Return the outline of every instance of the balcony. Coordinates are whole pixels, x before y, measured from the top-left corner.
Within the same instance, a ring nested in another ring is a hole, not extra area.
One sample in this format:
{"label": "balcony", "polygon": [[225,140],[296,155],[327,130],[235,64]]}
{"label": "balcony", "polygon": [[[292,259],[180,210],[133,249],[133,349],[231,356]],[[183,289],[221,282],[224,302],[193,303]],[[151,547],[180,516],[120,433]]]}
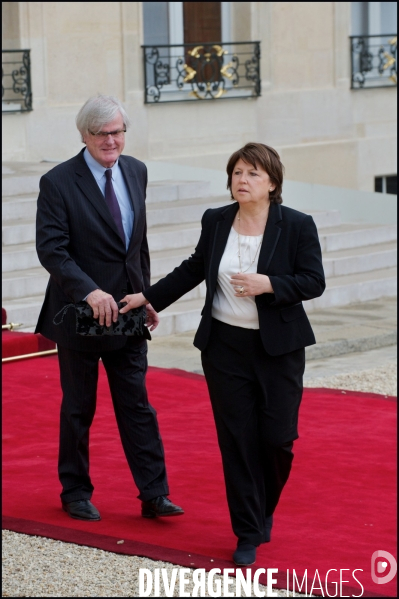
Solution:
{"label": "balcony", "polygon": [[31,70],[30,65],[30,50],[2,50],[2,112],[24,112],[32,110]]}
{"label": "balcony", "polygon": [[173,45],[142,46],[145,78],[145,93],[144,100],[146,104],[187,101],[216,100],[232,98],[253,98],[261,95],[260,65],[260,42],[237,42],[233,43],[209,42],[193,44]]}
{"label": "balcony", "polygon": [[350,36],[351,52],[351,64],[352,70],[351,85],[351,89],[362,89],[386,87],[393,87],[397,86],[397,34],[391,34],[389,35],[376,35]]}

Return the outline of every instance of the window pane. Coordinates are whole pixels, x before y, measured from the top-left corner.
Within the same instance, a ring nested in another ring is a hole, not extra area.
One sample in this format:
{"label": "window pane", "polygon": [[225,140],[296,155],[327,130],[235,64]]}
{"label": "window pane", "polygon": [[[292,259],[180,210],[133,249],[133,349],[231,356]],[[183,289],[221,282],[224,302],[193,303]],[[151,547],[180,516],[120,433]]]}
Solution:
{"label": "window pane", "polygon": [[391,176],[387,176],[386,179],[386,193],[393,194],[397,195],[397,175],[393,175]]}
{"label": "window pane", "polygon": [[351,35],[368,35],[368,2],[351,2]]}
{"label": "window pane", "polygon": [[383,186],[382,177],[375,177],[375,192],[382,192],[383,188]]}
{"label": "window pane", "polygon": [[396,33],[397,29],[397,2],[381,2],[381,34],[389,34]]}
{"label": "window pane", "polygon": [[169,33],[168,2],[143,2],[144,38],[144,45],[160,45],[169,44]]}

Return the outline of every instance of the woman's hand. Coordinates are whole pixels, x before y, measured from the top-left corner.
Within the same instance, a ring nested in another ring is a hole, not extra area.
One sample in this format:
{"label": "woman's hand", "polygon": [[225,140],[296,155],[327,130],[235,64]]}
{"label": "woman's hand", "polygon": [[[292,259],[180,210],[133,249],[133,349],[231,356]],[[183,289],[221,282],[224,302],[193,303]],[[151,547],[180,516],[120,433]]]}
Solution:
{"label": "woman's hand", "polygon": [[151,331],[155,330],[159,324],[160,320],[158,314],[150,304],[147,304],[146,308],[147,312],[146,324],[147,328]]}
{"label": "woman's hand", "polygon": [[243,273],[232,275],[230,282],[234,288],[236,297],[244,297],[260,295],[264,293],[272,293],[274,292],[268,276],[256,273],[245,274]]}
{"label": "woman's hand", "polygon": [[143,305],[149,304],[148,300],[144,296],[141,292],[136,294],[130,294],[121,299],[120,302],[126,303],[126,305],[118,311],[123,314],[127,312],[132,309],[137,308]]}
{"label": "woman's hand", "polygon": [[147,314],[146,319],[146,324],[147,328],[151,331],[155,330],[159,324],[160,320],[157,313],[142,293],[132,294],[126,296],[119,301],[127,304],[118,311],[123,314],[127,312],[132,309],[137,308],[143,305],[146,305]]}

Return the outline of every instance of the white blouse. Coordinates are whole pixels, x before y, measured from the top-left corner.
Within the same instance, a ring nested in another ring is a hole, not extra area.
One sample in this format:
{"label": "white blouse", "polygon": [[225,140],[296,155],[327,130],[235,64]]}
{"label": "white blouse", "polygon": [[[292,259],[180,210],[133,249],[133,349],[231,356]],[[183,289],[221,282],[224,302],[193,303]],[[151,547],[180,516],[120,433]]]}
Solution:
{"label": "white blouse", "polygon": [[[213,301],[212,316],[216,319],[230,325],[250,329],[259,329],[258,311],[255,302],[255,296],[236,297],[234,288],[230,282],[231,276],[240,272],[240,266],[238,253],[239,243],[238,234],[232,226],[224,253],[219,266],[217,285]],[[259,245],[261,244],[263,235],[255,236],[246,236],[240,235],[240,243],[241,263],[242,269],[246,273],[256,273],[260,250]],[[254,257],[256,253],[256,257],[253,264],[249,267]]]}

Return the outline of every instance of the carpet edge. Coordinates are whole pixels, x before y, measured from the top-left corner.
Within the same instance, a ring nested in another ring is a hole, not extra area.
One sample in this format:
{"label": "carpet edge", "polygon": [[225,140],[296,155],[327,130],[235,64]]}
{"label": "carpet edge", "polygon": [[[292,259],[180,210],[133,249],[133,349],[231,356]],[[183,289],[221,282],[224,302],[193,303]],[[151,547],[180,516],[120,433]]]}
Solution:
{"label": "carpet edge", "polygon": [[[198,554],[187,554],[185,551],[163,547],[139,541],[125,540],[123,544],[117,544],[118,537],[73,529],[10,516],[2,515],[2,529],[18,533],[47,538],[83,546],[96,548],[113,553],[149,558],[155,561],[162,561],[170,563],[180,568],[185,567],[193,569],[203,568],[207,571],[217,567],[222,571],[227,568],[237,570],[232,562],[225,560],[214,559]],[[286,575],[280,571],[277,575],[277,584],[273,588],[280,590],[286,590]],[[366,591],[361,597],[376,597],[381,598],[389,596]],[[267,582],[266,574],[262,574],[259,578],[259,582],[266,586]],[[353,587],[345,586],[342,591],[348,592],[359,591]],[[318,589],[314,589],[313,595],[322,596]],[[230,575],[235,576],[235,571]]]}

